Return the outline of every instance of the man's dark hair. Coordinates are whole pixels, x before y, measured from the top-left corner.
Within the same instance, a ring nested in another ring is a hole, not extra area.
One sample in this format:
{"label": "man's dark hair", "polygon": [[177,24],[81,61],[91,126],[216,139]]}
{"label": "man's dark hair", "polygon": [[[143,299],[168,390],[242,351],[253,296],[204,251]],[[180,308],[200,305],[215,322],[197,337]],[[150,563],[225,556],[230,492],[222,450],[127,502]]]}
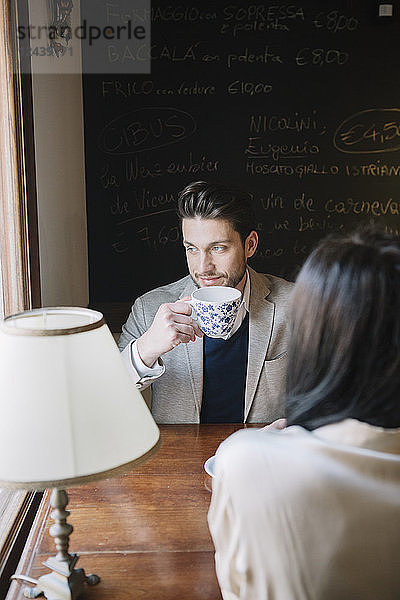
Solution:
{"label": "man's dark hair", "polygon": [[400,426],[400,238],[392,236],[372,227],[368,227],[345,238],[327,238],[318,245],[302,267],[293,290],[290,323],[291,336],[288,347],[287,396],[287,412],[288,424],[298,424],[311,429],[347,418],[354,418],[371,424],[388,428]]}
{"label": "man's dark hair", "polygon": [[177,210],[178,215],[181,221],[187,218],[219,219],[228,221],[239,234],[243,244],[251,231],[255,229],[255,219],[252,208],[252,199],[250,194],[238,189],[232,188],[221,184],[209,183],[202,181],[197,181],[186,186],[179,195],[178,199]]}

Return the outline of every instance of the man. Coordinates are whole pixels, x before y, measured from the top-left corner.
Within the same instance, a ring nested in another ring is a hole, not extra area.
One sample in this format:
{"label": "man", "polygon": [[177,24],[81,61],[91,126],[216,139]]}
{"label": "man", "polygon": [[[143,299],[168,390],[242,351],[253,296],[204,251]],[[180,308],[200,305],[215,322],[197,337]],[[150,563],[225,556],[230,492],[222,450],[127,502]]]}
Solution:
{"label": "man", "polygon": [[[190,275],[176,282],[160,287],[145,294],[136,300],[120,337],[119,346],[140,389],[152,385],[152,413],[157,423],[236,422],[271,422],[284,416],[283,396],[286,366],[286,341],[287,337],[286,310],[292,284],[275,276],[259,274],[247,266],[247,261],[256,251],[259,237],[253,227],[250,196],[225,186],[198,181],[188,185],[178,197],[178,213],[182,226],[183,240]],[[191,306],[184,302],[196,288],[213,285],[232,286],[242,291],[243,302],[230,337],[226,340],[209,338],[203,334],[191,316]]]}

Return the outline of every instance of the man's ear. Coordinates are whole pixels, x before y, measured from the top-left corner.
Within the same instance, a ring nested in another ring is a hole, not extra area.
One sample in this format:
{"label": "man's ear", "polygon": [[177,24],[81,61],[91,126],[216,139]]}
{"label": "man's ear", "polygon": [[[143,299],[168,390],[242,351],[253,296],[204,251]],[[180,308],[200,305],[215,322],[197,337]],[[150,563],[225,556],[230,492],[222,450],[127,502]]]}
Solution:
{"label": "man's ear", "polygon": [[253,230],[246,239],[245,242],[245,255],[246,259],[251,258],[249,257],[253,256],[256,251],[258,244],[258,236],[257,232]]}

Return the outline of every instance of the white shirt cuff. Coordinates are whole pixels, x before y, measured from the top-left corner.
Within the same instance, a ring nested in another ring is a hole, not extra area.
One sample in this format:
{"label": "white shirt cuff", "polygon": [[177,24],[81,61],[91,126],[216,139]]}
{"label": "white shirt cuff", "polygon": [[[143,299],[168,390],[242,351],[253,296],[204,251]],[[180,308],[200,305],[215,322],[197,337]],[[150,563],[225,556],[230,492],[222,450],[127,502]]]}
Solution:
{"label": "white shirt cuff", "polygon": [[131,349],[131,359],[132,365],[137,373],[140,380],[148,378],[156,378],[163,374],[165,370],[165,366],[156,361],[152,368],[144,364],[138,352],[137,347],[137,340],[130,343]]}
{"label": "white shirt cuff", "polygon": [[165,367],[161,359],[158,360],[152,368],[147,367],[141,360],[136,348],[136,341],[130,341],[121,353],[121,356],[128,368],[129,373],[132,378],[134,384],[141,390],[143,390],[150,385],[156,379],[162,375],[165,371]]}

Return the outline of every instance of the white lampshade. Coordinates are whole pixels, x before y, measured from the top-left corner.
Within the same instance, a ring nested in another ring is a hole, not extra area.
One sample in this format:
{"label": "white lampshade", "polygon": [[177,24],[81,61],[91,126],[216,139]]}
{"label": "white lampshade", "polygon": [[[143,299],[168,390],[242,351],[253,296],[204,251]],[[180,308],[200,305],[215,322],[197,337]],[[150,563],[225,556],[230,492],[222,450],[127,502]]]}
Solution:
{"label": "white lampshade", "polygon": [[141,395],[134,385],[101,313],[83,308],[58,308],[32,310],[5,319],[0,326],[0,487],[8,486],[41,489],[81,482],[80,478],[104,473],[133,461],[140,461],[151,454],[159,440],[159,430]]}

